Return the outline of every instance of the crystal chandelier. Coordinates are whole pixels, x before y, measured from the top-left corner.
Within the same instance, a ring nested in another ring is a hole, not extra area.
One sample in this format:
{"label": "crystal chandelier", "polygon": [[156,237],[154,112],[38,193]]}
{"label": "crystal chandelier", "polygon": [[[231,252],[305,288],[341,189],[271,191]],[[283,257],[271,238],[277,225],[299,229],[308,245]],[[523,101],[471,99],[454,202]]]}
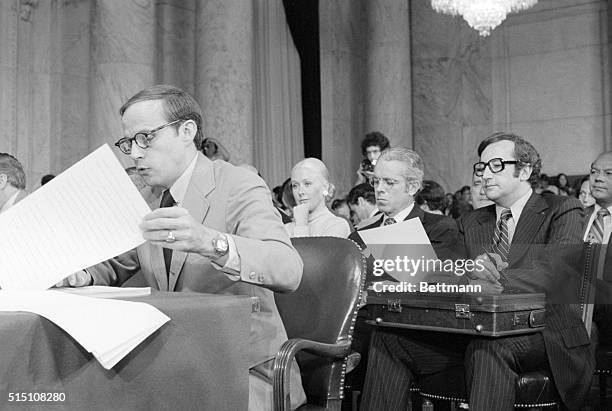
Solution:
{"label": "crystal chandelier", "polygon": [[460,15],[464,18],[471,27],[478,31],[481,36],[486,36],[506,18],[507,14],[521,11],[534,6],[538,0],[431,0],[431,4],[433,9],[438,12],[455,16]]}

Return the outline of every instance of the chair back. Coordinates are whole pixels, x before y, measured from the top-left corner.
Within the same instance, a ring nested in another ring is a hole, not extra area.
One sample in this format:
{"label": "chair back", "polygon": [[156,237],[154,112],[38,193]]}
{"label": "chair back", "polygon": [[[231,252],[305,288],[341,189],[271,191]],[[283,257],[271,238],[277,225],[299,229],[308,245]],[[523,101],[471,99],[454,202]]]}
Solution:
{"label": "chair back", "polygon": [[[304,270],[301,282],[297,290],[292,293],[275,293],[275,300],[289,339],[300,338],[331,344],[351,340],[358,309],[360,305],[365,281],[365,260],[356,244],[350,240],[336,237],[306,237],[292,239],[293,244],[304,262]],[[309,403],[325,404],[328,400],[342,398],[346,358],[337,360],[315,356],[305,352],[299,352],[296,357],[301,370],[303,386],[308,398]]]}

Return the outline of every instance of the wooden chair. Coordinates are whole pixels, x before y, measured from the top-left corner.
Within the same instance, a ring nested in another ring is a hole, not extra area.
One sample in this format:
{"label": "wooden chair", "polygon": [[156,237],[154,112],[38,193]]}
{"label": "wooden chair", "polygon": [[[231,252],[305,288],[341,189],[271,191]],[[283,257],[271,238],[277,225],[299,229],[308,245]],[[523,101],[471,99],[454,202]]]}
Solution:
{"label": "wooden chair", "polygon": [[309,403],[299,409],[321,409],[340,410],[343,397],[343,389],[354,324],[362,297],[365,280],[365,260],[356,244],[350,240],[332,237],[293,238],[293,244],[304,261],[304,271],[300,285],[295,292],[286,294],[276,293],[275,299],[289,339],[282,346],[275,359],[273,367],[274,409],[278,411],[290,409],[290,401],[289,378],[292,361],[296,357],[302,376],[302,383]]}
{"label": "wooden chair", "polygon": [[[515,408],[538,408],[555,407],[559,409],[561,403],[553,381],[553,376],[549,372],[537,371],[520,374],[516,384],[516,391]],[[426,400],[442,400],[451,401],[451,410],[456,410],[456,403],[467,403],[467,397],[464,373],[455,370],[448,372],[443,372],[423,378],[419,380],[420,394]],[[583,248],[584,252],[584,265],[578,304],[576,308],[579,310],[588,333],[590,336],[595,292],[595,282],[599,265],[598,261],[601,245],[593,243],[585,243]]]}

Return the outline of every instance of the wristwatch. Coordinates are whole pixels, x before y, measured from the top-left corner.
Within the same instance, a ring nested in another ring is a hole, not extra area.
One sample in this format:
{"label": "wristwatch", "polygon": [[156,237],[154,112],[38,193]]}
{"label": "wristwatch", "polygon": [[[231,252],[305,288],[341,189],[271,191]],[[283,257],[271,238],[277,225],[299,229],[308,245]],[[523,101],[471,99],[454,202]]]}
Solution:
{"label": "wristwatch", "polygon": [[229,243],[226,234],[220,234],[212,239],[212,246],[214,250],[215,254],[215,258],[220,258],[224,256],[228,253],[229,249]]}

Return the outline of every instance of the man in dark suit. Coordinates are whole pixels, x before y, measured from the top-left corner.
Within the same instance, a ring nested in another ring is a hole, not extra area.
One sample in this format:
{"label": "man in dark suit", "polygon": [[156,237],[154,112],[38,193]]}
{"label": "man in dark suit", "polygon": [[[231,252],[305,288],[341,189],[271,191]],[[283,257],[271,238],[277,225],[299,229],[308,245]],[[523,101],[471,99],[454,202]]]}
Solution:
{"label": "man in dark suit", "polygon": [[470,272],[468,282],[483,285],[483,292],[494,293],[513,291],[533,293],[545,292],[548,301],[559,304],[547,304],[546,329],[541,333],[493,339],[479,338],[464,338],[434,333],[380,330],[372,339],[363,402],[365,410],[405,409],[411,380],[416,376],[436,373],[460,366],[464,369],[471,410],[513,410],[515,383],[518,373],[532,370],[551,369],[557,389],[566,406],[571,409],[579,407],[588,390],[593,371],[594,361],[588,335],[579,315],[567,303],[577,301],[568,291],[577,291],[580,275],[583,217],[581,206],[576,200],[554,196],[545,198],[531,192],[531,181],[538,176],[541,165],[540,156],[532,145],[517,135],[497,133],[485,140],[477,147],[481,162],[474,164],[475,173],[483,177],[486,196],[495,203],[467,214],[459,221],[458,253],[461,257],[479,260],[485,269]]}
{"label": "man in dark suit", "polygon": [[[164,291],[213,293],[257,297],[260,305],[252,313],[249,352],[249,410],[272,410],[272,362],[281,345],[287,340],[287,335],[275,303],[273,291],[285,292],[295,290],[300,283],[303,266],[300,256],[291,244],[278,214],[274,209],[269,191],[264,181],[254,173],[221,160],[212,161],[198,151],[202,141],[202,118],[200,106],[190,95],[173,86],[159,85],[144,89],[129,99],[120,110],[124,135],[116,144],[122,152],[133,159],[140,174],[148,185],[161,188],[164,192],[148,202],[153,211],[145,216],[140,226],[146,243],[115,258],[73,275],[67,282],[71,285],[120,285],[133,275],[140,274],[151,288]],[[305,399],[296,362],[292,371],[291,396],[293,409]],[[180,388],[180,378],[173,382]]]}
{"label": "man in dark suit", "polygon": [[585,227],[584,240],[603,244],[601,264],[605,267],[602,277],[597,279],[597,285],[596,304],[593,315],[593,320],[596,324],[599,331],[599,343],[612,344],[612,242],[610,242],[610,234],[612,230],[612,150],[600,154],[590,168],[589,182],[591,187],[591,193],[596,203],[587,209],[587,223]]}
{"label": "man in dark suit", "polygon": [[[419,206],[415,204],[414,197],[421,187],[424,173],[424,166],[421,157],[414,151],[400,147],[394,147],[383,151],[374,169],[372,180],[377,208],[381,213],[377,216],[372,217],[370,224],[357,229],[360,231],[396,223],[414,218],[419,218],[438,258],[443,259],[449,256],[450,251],[457,238],[457,227],[454,220],[446,216],[424,212]],[[364,308],[359,313],[355,329],[353,349],[361,354],[362,358],[359,368],[349,375],[353,386],[358,385],[353,381],[362,379],[367,363],[367,352],[371,327],[365,324],[366,312]],[[373,277],[373,257],[368,257],[367,283],[391,278],[389,277]],[[365,244],[356,231],[349,237],[365,248]]]}

